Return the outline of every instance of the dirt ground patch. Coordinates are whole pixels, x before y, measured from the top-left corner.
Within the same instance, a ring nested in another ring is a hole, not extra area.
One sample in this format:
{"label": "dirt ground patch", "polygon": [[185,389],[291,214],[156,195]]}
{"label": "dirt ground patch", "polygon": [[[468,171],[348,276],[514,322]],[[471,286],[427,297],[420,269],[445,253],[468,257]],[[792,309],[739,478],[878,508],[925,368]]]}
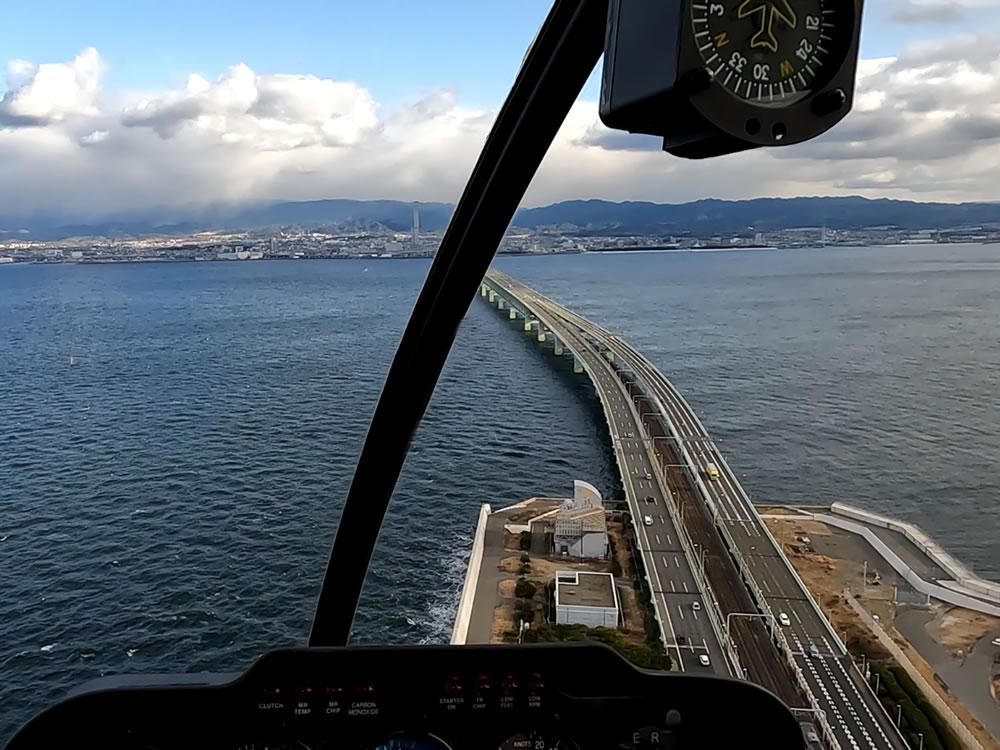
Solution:
{"label": "dirt ground patch", "polygon": [[777,506],[761,505],[756,507],[759,513],[767,515],[784,515],[795,516],[799,514],[798,510],[785,506]]}
{"label": "dirt ground patch", "polygon": [[645,639],[644,620],[636,591],[631,586],[619,585],[618,590],[623,616],[623,632],[630,637],[635,636],[637,640],[641,641]]}
{"label": "dirt ground patch", "polygon": [[931,636],[954,655],[958,656],[959,651],[967,653],[977,641],[990,632],[1000,629],[1000,618],[995,617],[956,607],[941,611],[926,627]]}
{"label": "dirt ground patch", "polygon": [[491,643],[503,643],[505,634],[513,630],[515,626],[513,619],[513,608],[505,605],[500,605],[495,608],[490,639]]}
{"label": "dirt ground patch", "polygon": [[[1000,743],[966,707],[941,685],[936,676],[934,668],[913,648],[901,633],[890,625],[884,628],[932,688],[949,706],[953,710],[960,720],[976,737],[982,745],[990,750],[1000,750]],[[942,614],[948,614],[946,609]]]}
{"label": "dirt ground patch", "polygon": [[[816,598],[834,628],[853,653],[864,653],[874,660],[889,659],[889,654],[868,627],[846,603],[843,592],[847,586],[854,592],[862,591],[865,559],[875,560],[872,554],[858,545],[864,544],[851,535],[833,529],[820,522],[803,519],[767,519],[768,525],[807,587]],[[896,610],[893,600],[893,582],[886,573],[887,580],[878,585],[867,582],[858,600],[867,611],[878,616],[883,627],[928,682],[987,749],[1000,750],[1000,745],[964,705],[937,683],[933,669],[893,626]],[[960,609],[942,607],[927,631],[947,649],[968,648],[984,634],[1000,627],[997,619]],[[808,545],[801,542],[803,534],[811,539]]]}
{"label": "dirt ground patch", "polygon": [[[498,583],[498,593],[504,600],[494,611],[491,642],[504,642],[504,636],[517,628],[515,610],[519,602],[515,594],[517,579],[522,577],[536,585],[536,592],[532,600],[535,610],[535,624],[540,624],[546,604],[546,586],[553,581],[558,571],[620,572],[615,579],[622,609],[622,632],[630,640],[641,643],[645,640],[645,613],[632,580],[633,563],[631,549],[622,523],[615,515],[609,519],[608,530],[614,553],[614,560],[583,560],[574,558],[542,556],[522,552],[519,548],[519,535],[505,534],[505,548],[510,554],[499,561],[498,569],[507,576]],[[528,570],[522,574],[522,557],[528,554]],[[541,502],[536,502],[530,515],[537,515]]]}
{"label": "dirt ground patch", "polygon": [[802,536],[829,536],[834,532],[825,524],[803,516],[791,516],[787,519],[782,518],[776,519],[767,519],[767,524],[773,535],[783,544],[791,544],[808,547],[798,539]]}

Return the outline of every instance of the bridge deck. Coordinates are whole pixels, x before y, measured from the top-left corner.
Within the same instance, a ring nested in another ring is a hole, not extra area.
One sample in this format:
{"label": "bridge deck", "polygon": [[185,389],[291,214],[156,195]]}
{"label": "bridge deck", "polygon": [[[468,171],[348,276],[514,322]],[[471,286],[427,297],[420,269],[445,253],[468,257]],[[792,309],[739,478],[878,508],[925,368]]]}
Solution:
{"label": "bridge deck", "polygon": [[[778,613],[787,613],[792,625],[775,632],[761,619],[732,617],[731,637],[747,677],[772,690],[791,706],[806,706],[806,693],[825,714],[835,740],[843,749],[905,750],[906,746],[809,595],[695,413],[667,379],[643,357],[616,336],[501,273],[491,269],[485,284],[524,316],[552,331],[585,366],[602,400],[617,446],[625,429],[637,436],[618,455],[624,481],[655,465],[658,482],[676,507],[683,507],[680,520],[671,516],[671,503],[657,496],[657,509],[663,508],[663,527],[686,533],[706,556],[704,569],[710,591],[701,593],[702,599],[717,602],[722,615],[738,612],[760,612],[774,623]],[[670,574],[669,556],[653,554],[647,536],[643,557],[653,577]],[[670,600],[655,600],[661,621],[668,622],[676,643],[678,612],[672,612]],[[625,482],[630,504],[639,489]],[[720,476],[709,479],[708,464],[717,466]],[[694,562],[678,555],[690,576]],[[639,508],[637,518],[647,514]],[[629,411],[637,417],[629,422]]]}

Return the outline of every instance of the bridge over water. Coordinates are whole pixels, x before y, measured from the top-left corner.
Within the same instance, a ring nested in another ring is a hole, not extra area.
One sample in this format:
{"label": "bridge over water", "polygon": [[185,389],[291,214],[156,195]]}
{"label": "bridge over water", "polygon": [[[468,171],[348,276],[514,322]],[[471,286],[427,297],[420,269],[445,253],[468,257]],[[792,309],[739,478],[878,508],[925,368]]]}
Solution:
{"label": "bridge over water", "polygon": [[[855,750],[903,749],[907,747],[822,612],[791,565],[693,409],[656,367],[619,337],[495,269],[488,273],[479,293],[540,344],[551,345],[555,355],[573,356],[574,371],[590,376],[605,413],[663,645],[682,671],[699,671],[698,653],[708,654],[715,672],[745,678],[768,688],[807,721],[812,720],[827,747]],[[779,616],[786,615],[789,625],[781,626]]]}

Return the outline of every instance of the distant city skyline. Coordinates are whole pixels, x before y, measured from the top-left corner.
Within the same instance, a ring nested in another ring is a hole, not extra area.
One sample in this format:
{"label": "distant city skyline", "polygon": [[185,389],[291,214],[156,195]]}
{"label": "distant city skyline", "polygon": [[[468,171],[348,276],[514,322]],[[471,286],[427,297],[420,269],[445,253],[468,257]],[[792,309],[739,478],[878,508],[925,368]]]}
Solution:
{"label": "distant city skyline", "polygon": [[[492,5],[449,0],[416,6],[383,1],[360,4],[307,2],[290,9],[260,2],[195,5],[190,0],[169,4],[110,2],[87,8],[64,0],[6,8],[0,47],[7,59],[0,103],[0,155],[6,178],[0,188],[0,215],[59,215],[83,221],[127,210],[156,210],[168,215],[201,204],[342,197],[455,202],[494,115],[549,4],[538,0]],[[592,76],[525,200],[529,206],[582,197],[680,202],[706,197],[739,199],[758,196],[843,195],[950,201],[998,200],[1000,179],[1000,1],[991,0],[868,0],[856,111],[827,137],[799,147],[743,154],[708,163],[685,163],[659,153],[657,140],[606,131],[596,117],[597,75]]]}

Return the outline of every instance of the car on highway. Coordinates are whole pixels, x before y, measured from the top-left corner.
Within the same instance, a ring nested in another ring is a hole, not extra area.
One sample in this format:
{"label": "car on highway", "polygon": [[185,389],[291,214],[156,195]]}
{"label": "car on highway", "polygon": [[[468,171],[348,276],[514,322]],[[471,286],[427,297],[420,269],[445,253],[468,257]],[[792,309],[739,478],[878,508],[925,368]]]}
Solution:
{"label": "car on highway", "polygon": [[698,657],[699,664],[704,667],[710,667],[710,660],[708,654],[700,654]]}
{"label": "car on highway", "polygon": [[786,612],[780,612],[778,619],[781,625],[786,627],[790,626],[790,619]]}
{"label": "car on highway", "polygon": [[808,654],[812,657],[819,657],[819,651],[818,647],[814,644],[810,644],[808,648]]}
{"label": "car on highway", "polygon": [[655,503],[655,499],[652,495],[648,495],[644,497],[644,502],[648,503],[649,504],[653,504]]}
{"label": "car on highway", "polygon": [[643,521],[646,526],[652,526],[653,524],[653,520],[651,516],[647,515],[643,516]]}
{"label": "car on highway", "polygon": [[700,611],[701,607],[701,606],[700,602],[696,600],[696,601],[692,602],[692,610],[695,611]]}
{"label": "car on highway", "polygon": [[652,479],[652,474],[648,471],[646,471],[644,477],[647,481],[653,480]]}
{"label": "car on highway", "polygon": [[993,639],[991,643],[995,646],[1000,647],[1000,637],[998,637]]}
{"label": "car on highway", "polygon": [[713,463],[709,463],[706,467],[706,473],[709,478],[713,480],[718,480],[720,476],[719,468]]}

